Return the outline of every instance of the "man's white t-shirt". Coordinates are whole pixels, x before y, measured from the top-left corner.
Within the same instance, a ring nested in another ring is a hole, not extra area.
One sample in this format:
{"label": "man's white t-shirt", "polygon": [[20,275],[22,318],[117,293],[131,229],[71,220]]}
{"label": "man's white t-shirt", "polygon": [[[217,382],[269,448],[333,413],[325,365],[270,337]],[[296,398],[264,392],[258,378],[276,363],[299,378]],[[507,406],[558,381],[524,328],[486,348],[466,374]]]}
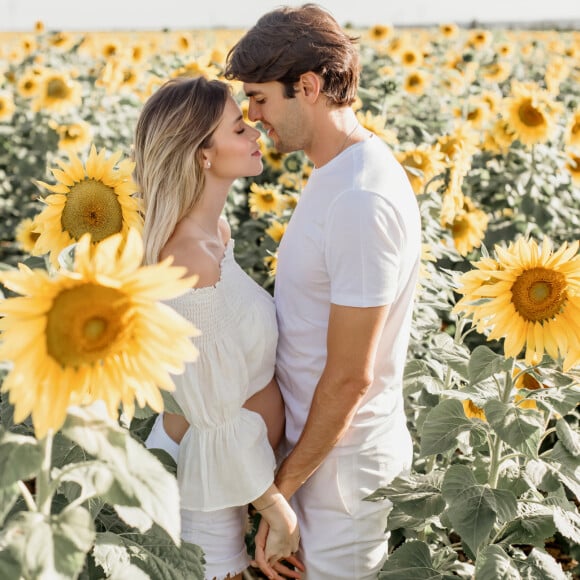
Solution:
{"label": "man's white t-shirt", "polygon": [[373,383],[361,403],[349,429],[338,445],[337,452],[363,448],[384,435],[393,434],[393,446],[397,446],[397,437],[406,426],[402,393],[402,378],[406,360],[421,251],[421,225],[417,201],[405,172],[386,144],[374,136],[348,148],[324,166],[313,171],[295,209],[279,247],[276,280],[274,293],[279,329],[277,356],[277,375],[286,405],[286,435],[291,448],[295,445],[305,424],[314,392],[325,365],[328,322],[331,304],[356,307],[390,306],[387,320],[378,346]]}

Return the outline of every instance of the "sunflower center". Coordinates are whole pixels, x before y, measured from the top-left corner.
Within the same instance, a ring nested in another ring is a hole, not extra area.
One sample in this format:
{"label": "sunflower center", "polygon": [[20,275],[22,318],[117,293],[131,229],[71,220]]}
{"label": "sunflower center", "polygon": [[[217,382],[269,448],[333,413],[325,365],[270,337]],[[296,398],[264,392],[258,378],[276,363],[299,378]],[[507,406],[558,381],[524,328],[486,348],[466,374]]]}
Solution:
{"label": "sunflower center", "polygon": [[271,203],[274,201],[274,197],[272,193],[263,193],[262,196],[262,200],[266,203]]}
{"label": "sunflower center", "polygon": [[126,343],[132,330],[132,310],[130,301],[125,294],[115,289],[90,283],[61,291],[55,299],[47,316],[47,327],[46,336],[48,354],[64,367],[76,367],[92,364],[114,354],[121,352],[122,345]]}
{"label": "sunflower center", "polygon": [[533,106],[530,100],[526,100],[518,109],[518,113],[520,121],[525,125],[529,127],[535,127],[543,125],[545,120],[543,115],[537,108]]}
{"label": "sunflower center", "polygon": [[65,82],[61,79],[52,79],[48,81],[47,86],[46,93],[48,97],[55,99],[66,99],[69,94],[69,90]]}
{"label": "sunflower center", "polygon": [[561,312],[567,300],[565,275],[559,272],[541,267],[524,270],[511,287],[512,301],[517,312],[527,321],[542,321],[551,319]]}
{"label": "sunflower center", "polygon": [[122,209],[117,196],[113,188],[99,181],[92,179],[87,179],[72,186],[67,196],[67,200],[62,212],[61,223],[63,230],[69,233],[72,238],[78,240],[85,233],[90,233],[93,242],[98,242],[114,234],[122,231],[123,218]]}

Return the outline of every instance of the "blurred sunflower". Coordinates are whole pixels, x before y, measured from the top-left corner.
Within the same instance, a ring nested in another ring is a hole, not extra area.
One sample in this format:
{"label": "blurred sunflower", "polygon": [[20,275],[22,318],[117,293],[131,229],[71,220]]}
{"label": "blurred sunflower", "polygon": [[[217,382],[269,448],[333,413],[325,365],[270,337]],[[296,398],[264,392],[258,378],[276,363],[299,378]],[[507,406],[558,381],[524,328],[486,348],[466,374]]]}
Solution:
{"label": "blurred sunflower", "polygon": [[268,236],[277,243],[280,242],[287,228],[287,222],[285,223],[280,222],[277,220],[272,220],[269,227],[264,231]]}
{"label": "blurred sunflower", "polygon": [[481,145],[482,149],[489,152],[501,155],[505,154],[509,149],[514,141],[516,140],[516,136],[508,123],[503,118],[498,117],[493,123],[485,132]]}
{"label": "blurred sunflower", "polygon": [[567,158],[565,165],[566,170],[568,171],[571,177],[572,181],[575,185],[580,186],[580,153],[571,149],[566,152]]}
{"label": "blurred sunflower", "polygon": [[16,86],[18,94],[24,98],[29,99],[37,95],[40,89],[40,74],[34,69],[28,69],[18,80]]}
{"label": "blurred sunflower", "polygon": [[64,248],[77,241],[86,233],[90,233],[92,242],[96,244],[114,234],[120,233],[125,235],[130,228],[141,230],[142,222],[138,201],[133,195],[136,191],[136,186],[132,179],[133,162],[126,158],[114,169],[121,156],[121,152],[114,153],[107,160],[105,148],[98,153],[93,145],[90,150],[85,166],[74,153],[69,153],[69,164],[59,161],[60,169],[54,168],[50,170],[58,182],[53,186],[40,181],[36,183],[53,193],[42,200],[47,206],[36,218],[41,232],[36,248],[39,253],[50,253],[51,262],[56,266],[58,255]]}
{"label": "blurred sunflower", "polygon": [[468,418],[477,419],[481,420],[485,422],[487,421],[484,410],[478,406],[472,401],[468,399],[464,399],[462,403],[465,415]]}
{"label": "blurred sunflower", "polygon": [[396,156],[398,160],[403,166],[411,183],[413,189],[416,194],[421,194],[425,185],[433,178],[444,171],[444,161],[442,153],[437,146],[433,147],[426,144],[422,144],[415,148],[398,152]]}
{"label": "blurred sunflower", "polygon": [[575,146],[580,147],[580,107],[579,105],[571,116],[566,125],[565,134],[564,140],[566,145],[570,147]]}
{"label": "blurred sunflower", "polygon": [[83,121],[62,125],[51,119],[48,123],[49,127],[56,131],[59,136],[58,147],[62,150],[73,153],[78,153],[84,149],[90,144],[92,137],[92,130],[90,125]]}
{"label": "blurred sunflower", "polygon": [[269,253],[263,260],[268,269],[268,272],[271,277],[275,277],[277,268],[277,252],[275,253]]}
{"label": "blurred sunflower", "polygon": [[43,438],[49,430],[57,430],[62,426],[69,406],[104,401],[110,415],[117,419],[121,404],[129,419],[134,414],[135,402],[140,406],[148,405],[159,413],[164,407],[159,389],[170,391],[174,389],[170,374],[182,373],[184,361],[194,361],[198,353],[189,338],[200,332],[167,305],[159,302],[184,293],[195,283],[195,278],[183,278],[185,269],[171,266],[171,259],[154,265],[141,267],[143,250],[140,235],[132,229],[125,240],[121,235],[112,236],[91,252],[90,235],[83,236],[76,247],[74,271],[60,270],[56,277],[50,277],[45,270],[32,270],[21,264],[19,270],[0,272],[0,281],[20,296],[0,301],[1,358],[13,364],[1,387],[14,407],[14,419],[18,424],[31,415],[37,438]]}
{"label": "blurred sunflower", "polygon": [[272,186],[262,186],[255,183],[252,183],[250,187],[250,193],[248,197],[248,202],[252,213],[259,216],[269,213],[280,215],[284,207],[283,199],[279,192]]}
{"label": "blurred sunflower", "polygon": [[384,25],[377,24],[368,29],[368,36],[371,41],[379,42],[387,39],[391,35],[393,31],[392,27]]}
{"label": "blurred sunflower", "polygon": [[551,240],[545,237],[540,247],[534,240],[520,238],[506,248],[495,246],[495,258],[485,258],[473,264],[476,269],[460,275],[457,292],[463,295],[452,310],[457,313],[462,312],[471,317],[479,332],[488,332],[488,340],[504,338],[504,350],[506,357],[517,357],[525,347],[525,361],[529,363],[546,353],[554,359],[563,358],[564,372],[580,363],[580,257],[578,254],[579,241],[569,244],[565,242],[554,252]]}
{"label": "blurred sunflower", "polygon": [[[523,370],[516,366],[513,371],[514,385],[517,391],[524,389],[531,391],[536,391],[547,387],[539,381],[536,377],[540,377],[540,369],[534,369],[533,373],[528,370]],[[520,393],[516,393],[514,397],[514,402],[519,408],[533,409],[537,409],[537,405],[534,399],[526,397]]]}
{"label": "blurred sunflower", "polygon": [[532,83],[512,82],[511,96],[505,98],[505,112],[504,117],[506,122],[515,135],[523,144],[529,146],[539,143],[545,143],[550,139],[557,126],[557,114],[561,109],[561,105],[555,102],[548,93]]}
{"label": "blurred sunflower", "polygon": [[81,101],[81,85],[64,72],[49,69],[39,78],[39,89],[31,103],[32,110],[36,112],[43,110],[63,113],[76,106],[80,105]]}
{"label": "blurred sunflower", "polygon": [[455,38],[459,32],[459,27],[454,23],[443,23],[439,25],[439,31],[442,36],[447,39]]}
{"label": "blurred sunflower", "polygon": [[406,92],[415,95],[420,95],[424,94],[426,89],[429,84],[429,76],[423,71],[419,69],[416,69],[409,72],[403,79],[403,87]]}
{"label": "blurred sunflower", "polygon": [[485,235],[490,217],[483,211],[476,207],[470,198],[464,196],[462,211],[458,212],[455,216],[452,223],[448,227],[451,231],[455,247],[461,256],[465,256],[470,253],[473,249],[480,247]]}
{"label": "blurred sunflower", "polygon": [[481,66],[480,73],[482,78],[491,83],[500,83],[506,80],[510,75],[512,71],[510,65],[504,61],[498,60]]}
{"label": "blurred sunflower", "polygon": [[8,92],[2,91],[4,92],[0,92],[0,122],[9,121],[12,117],[15,111],[15,105],[12,96]]}
{"label": "blurred sunflower", "polygon": [[388,144],[393,145],[398,144],[398,138],[396,133],[394,130],[386,128],[386,115],[375,115],[369,109],[363,113],[360,111],[355,114],[360,124],[366,129],[375,134]]}
{"label": "blurred sunflower", "polygon": [[40,235],[37,221],[33,218],[26,218],[21,220],[15,230],[15,238],[16,240],[24,251],[31,254],[35,254],[36,243]]}

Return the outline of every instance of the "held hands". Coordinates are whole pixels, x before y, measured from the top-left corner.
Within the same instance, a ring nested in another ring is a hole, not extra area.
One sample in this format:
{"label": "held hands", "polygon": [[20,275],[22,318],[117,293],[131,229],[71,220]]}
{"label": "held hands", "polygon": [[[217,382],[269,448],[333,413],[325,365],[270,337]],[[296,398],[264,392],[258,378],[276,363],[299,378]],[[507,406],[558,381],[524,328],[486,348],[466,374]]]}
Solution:
{"label": "held hands", "polygon": [[[269,504],[258,510],[262,517],[255,539],[255,564],[270,578],[276,580],[284,580],[278,573],[283,573],[287,578],[301,578],[300,570],[304,570],[303,564],[293,555],[298,549],[300,538],[296,515],[286,500],[281,494],[277,493]],[[280,562],[281,559],[298,568],[298,570],[292,570]]]}

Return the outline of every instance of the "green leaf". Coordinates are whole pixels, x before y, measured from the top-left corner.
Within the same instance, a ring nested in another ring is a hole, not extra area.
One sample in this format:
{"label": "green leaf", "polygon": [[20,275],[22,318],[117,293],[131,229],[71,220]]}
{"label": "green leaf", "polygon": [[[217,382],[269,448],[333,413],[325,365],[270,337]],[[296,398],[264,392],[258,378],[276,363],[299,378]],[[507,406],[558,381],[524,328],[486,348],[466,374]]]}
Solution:
{"label": "green leaf", "polygon": [[534,548],[530,553],[525,561],[517,561],[516,563],[523,578],[533,580],[537,579],[548,580],[567,580],[568,576],[563,571],[561,567],[555,559],[544,551]]}
{"label": "green leaf", "polygon": [[[462,465],[453,465],[448,470],[443,481],[442,492],[447,504],[446,512],[454,528],[471,550],[476,553],[480,545],[487,539],[497,519],[498,509],[494,492],[488,487],[477,483],[470,468]],[[503,506],[502,511],[507,511],[509,507]]]}
{"label": "green leaf", "polygon": [[496,545],[490,545],[481,551],[476,561],[475,576],[478,580],[521,580],[522,578],[515,563],[501,547]]}
{"label": "green leaf", "polygon": [[580,497],[580,458],[570,454],[564,446],[558,441],[553,448],[542,455],[541,458],[554,476],[567,487],[576,497]]}
{"label": "green leaf", "polygon": [[[22,569],[19,562],[9,549],[0,550],[0,578],[5,579],[18,579],[22,577]],[[0,542],[2,538],[2,534],[0,532]]]}
{"label": "green leaf", "polygon": [[564,387],[554,387],[539,389],[532,392],[532,398],[536,401],[538,405],[546,409],[556,415],[564,416],[572,412],[577,406],[580,399],[580,387],[574,385]]}
{"label": "green leaf", "polygon": [[484,407],[486,417],[489,423],[503,441],[513,448],[522,452],[531,459],[537,459],[540,439],[544,429],[541,413],[534,410],[524,409],[495,400],[489,400]]}
{"label": "green leaf", "polygon": [[[0,529],[3,524],[6,517],[18,499],[20,493],[17,485],[13,483],[13,485],[1,488],[0,489]],[[2,577],[0,574],[0,578]]]}
{"label": "green leaf", "polygon": [[75,578],[83,568],[87,553],[91,548],[95,535],[93,520],[87,510],[79,506],[72,509],[68,509],[49,519],[37,512],[18,512],[5,526],[0,543],[8,546],[13,557],[21,564],[23,576],[27,578],[50,578],[55,580]]}
{"label": "green leaf", "polygon": [[576,511],[563,509],[559,507],[555,507],[553,513],[554,522],[559,533],[577,545],[580,545],[580,516]]}
{"label": "green leaf", "polygon": [[461,401],[453,399],[447,399],[442,401],[427,414],[421,433],[421,455],[423,456],[440,453],[454,449],[458,446],[457,439],[460,434],[467,431],[486,429],[480,422],[471,420],[466,417]]}
{"label": "green leaf", "polygon": [[114,506],[120,517],[128,524],[135,527],[142,532],[147,530],[153,521],[165,529],[176,543],[180,543],[180,520],[179,491],[176,479],[141,443],[132,438],[128,431],[122,428],[97,407],[71,408],[62,432],[104,464],[115,479],[115,483],[103,494],[103,498]]}
{"label": "green leaf", "polygon": [[467,347],[454,341],[447,333],[442,333],[434,336],[431,352],[434,357],[444,362],[452,369],[459,374],[462,378],[467,379],[469,375],[468,368],[470,353]]}
{"label": "green leaf", "polygon": [[533,504],[527,506],[524,513],[508,522],[499,535],[497,542],[503,544],[524,544],[542,547],[546,539],[555,533],[555,527],[552,514],[552,510],[543,505]]}
{"label": "green leaf", "polygon": [[473,351],[469,360],[468,366],[469,382],[473,385],[483,381],[497,373],[504,372],[510,369],[512,365],[511,359],[507,359],[503,356],[496,353],[488,347],[484,345],[479,345]]}
{"label": "green leaf", "polygon": [[441,494],[442,473],[430,473],[428,474],[412,474],[406,477],[398,477],[387,486],[377,490],[367,499],[378,498],[388,498],[396,506],[409,516],[426,519],[433,515],[437,515],[443,511],[445,504]]}
{"label": "green leaf", "polygon": [[568,423],[564,418],[560,418],[556,423],[556,432],[560,441],[569,453],[575,457],[580,457],[580,436],[577,431],[573,431]]}
{"label": "green leaf", "polygon": [[418,541],[407,541],[393,552],[388,558],[378,576],[379,580],[456,580],[457,576],[438,571],[435,567],[433,563],[429,548],[424,542]]}
{"label": "green leaf", "polygon": [[198,546],[185,542],[178,548],[169,538],[154,527],[151,532],[143,535],[133,533],[118,535],[108,532],[98,534],[96,544],[93,553],[96,562],[108,573],[114,574],[112,580],[138,579],[140,577],[129,575],[128,571],[137,568],[146,574],[146,578],[154,578],[158,580],[204,580],[204,561],[202,549]]}
{"label": "green leaf", "polygon": [[15,483],[31,479],[37,474],[41,467],[43,456],[42,451],[39,446],[37,440],[29,436],[15,434],[7,431],[3,431],[0,438],[0,488],[10,486]]}

